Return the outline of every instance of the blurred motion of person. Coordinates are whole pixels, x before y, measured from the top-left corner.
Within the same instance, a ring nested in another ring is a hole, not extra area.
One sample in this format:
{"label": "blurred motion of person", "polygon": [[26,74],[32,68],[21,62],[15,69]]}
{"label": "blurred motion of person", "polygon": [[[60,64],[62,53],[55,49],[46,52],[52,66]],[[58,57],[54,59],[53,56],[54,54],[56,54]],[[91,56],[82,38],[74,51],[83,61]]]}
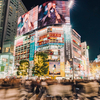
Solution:
{"label": "blurred motion of person", "polygon": [[41,80],[41,84],[42,88],[41,91],[42,95],[46,90],[47,88],[47,84],[45,80]]}
{"label": "blurred motion of person", "polygon": [[35,93],[36,91],[36,97],[37,99],[40,91],[40,80],[37,80],[36,89]]}
{"label": "blurred motion of person", "polygon": [[31,87],[31,92],[34,93],[35,85],[36,87],[35,81],[32,80]]}
{"label": "blurred motion of person", "polygon": [[100,96],[100,78],[98,79],[99,87],[99,92],[98,92]]}

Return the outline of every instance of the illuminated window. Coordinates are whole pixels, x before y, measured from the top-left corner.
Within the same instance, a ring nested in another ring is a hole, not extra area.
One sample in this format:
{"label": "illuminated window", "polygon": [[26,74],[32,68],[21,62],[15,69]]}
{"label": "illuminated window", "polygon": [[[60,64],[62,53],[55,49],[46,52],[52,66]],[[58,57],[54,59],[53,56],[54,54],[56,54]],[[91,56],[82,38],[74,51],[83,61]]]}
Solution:
{"label": "illuminated window", "polygon": [[11,47],[6,47],[6,52],[9,52],[10,48]]}

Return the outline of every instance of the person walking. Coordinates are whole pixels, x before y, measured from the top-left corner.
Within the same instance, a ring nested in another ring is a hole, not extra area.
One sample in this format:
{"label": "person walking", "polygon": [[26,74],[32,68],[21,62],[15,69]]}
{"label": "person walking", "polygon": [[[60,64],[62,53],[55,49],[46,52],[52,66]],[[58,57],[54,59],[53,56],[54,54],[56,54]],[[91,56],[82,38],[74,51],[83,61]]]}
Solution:
{"label": "person walking", "polygon": [[37,100],[40,90],[40,82],[41,81],[37,80],[36,91],[35,90],[36,94],[36,100]]}

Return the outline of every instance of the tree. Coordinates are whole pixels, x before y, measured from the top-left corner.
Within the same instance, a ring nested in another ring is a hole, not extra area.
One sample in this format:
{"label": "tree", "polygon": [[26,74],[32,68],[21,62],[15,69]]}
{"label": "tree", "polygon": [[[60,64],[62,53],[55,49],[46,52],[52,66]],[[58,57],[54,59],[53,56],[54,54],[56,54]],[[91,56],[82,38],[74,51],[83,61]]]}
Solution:
{"label": "tree", "polygon": [[27,69],[28,71],[29,67],[29,61],[25,60],[21,60],[19,64],[20,64],[18,68],[17,75],[25,76],[28,75]]}
{"label": "tree", "polygon": [[32,74],[33,74],[37,76],[45,76],[43,75],[47,74],[48,70],[48,66],[47,65],[49,64],[46,63],[48,58],[48,55],[46,53],[42,52],[36,52],[35,56],[34,57],[34,66],[32,70]]}
{"label": "tree", "polygon": [[95,61],[91,63],[90,64],[90,71],[93,76],[94,78],[100,70],[100,62],[95,62]]}

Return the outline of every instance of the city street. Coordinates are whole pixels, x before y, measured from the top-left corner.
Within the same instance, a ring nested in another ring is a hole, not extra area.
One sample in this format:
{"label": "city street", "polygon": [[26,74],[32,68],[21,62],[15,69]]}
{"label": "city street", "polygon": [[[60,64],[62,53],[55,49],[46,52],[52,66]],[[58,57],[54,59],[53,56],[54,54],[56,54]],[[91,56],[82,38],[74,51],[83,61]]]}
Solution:
{"label": "city street", "polygon": [[0,100],[100,100],[100,30],[99,26],[100,22],[100,0],[94,1],[96,0],[0,0]]}
{"label": "city street", "polygon": [[[82,95],[78,94],[78,99],[75,99],[75,96],[73,96],[69,99],[68,99],[64,97],[58,98],[51,96],[47,96],[46,91],[44,92],[46,93],[41,94],[40,92],[38,96],[36,99],[36,94],[33,93],[28,90],[29,89],[20,88],[20,90],[17,88],[2,88],[1,86],[0,93],[0,100],[92,100],[90,99],[86,99],[88,98],[82,99],[82,97],[81,99]],[[100,96],[98,96],[93,99],[95,100],[100,100]],[[57,92],[56,90],[55,92]]]}

